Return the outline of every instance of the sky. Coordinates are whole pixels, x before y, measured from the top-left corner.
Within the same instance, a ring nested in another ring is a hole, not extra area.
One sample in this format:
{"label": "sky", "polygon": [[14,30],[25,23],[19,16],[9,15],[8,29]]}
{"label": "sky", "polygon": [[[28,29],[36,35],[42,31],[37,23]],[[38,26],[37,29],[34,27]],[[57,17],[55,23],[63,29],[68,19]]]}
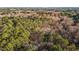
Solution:
{"label": "sky", "polygon": [[79,0],[0,0],[0,7],[79,7]]}

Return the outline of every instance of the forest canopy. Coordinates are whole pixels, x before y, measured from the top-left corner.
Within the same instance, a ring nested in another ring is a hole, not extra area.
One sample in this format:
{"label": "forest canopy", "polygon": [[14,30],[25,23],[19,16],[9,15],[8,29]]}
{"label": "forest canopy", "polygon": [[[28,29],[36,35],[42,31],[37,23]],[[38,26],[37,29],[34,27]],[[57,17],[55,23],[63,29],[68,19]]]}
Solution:
{"label": "forest canopy", "polygon": [[69,9],[67,10],[62,8],[60,9],[40,9],[42,8],[36,9],[28,9],[24,8],[26,9],[16,8],[14,9],[8,8],[4,9],[0,9],[0,50],[3,51],[75,51],[79,50],[79,12],[77,8],[77,10]]}

